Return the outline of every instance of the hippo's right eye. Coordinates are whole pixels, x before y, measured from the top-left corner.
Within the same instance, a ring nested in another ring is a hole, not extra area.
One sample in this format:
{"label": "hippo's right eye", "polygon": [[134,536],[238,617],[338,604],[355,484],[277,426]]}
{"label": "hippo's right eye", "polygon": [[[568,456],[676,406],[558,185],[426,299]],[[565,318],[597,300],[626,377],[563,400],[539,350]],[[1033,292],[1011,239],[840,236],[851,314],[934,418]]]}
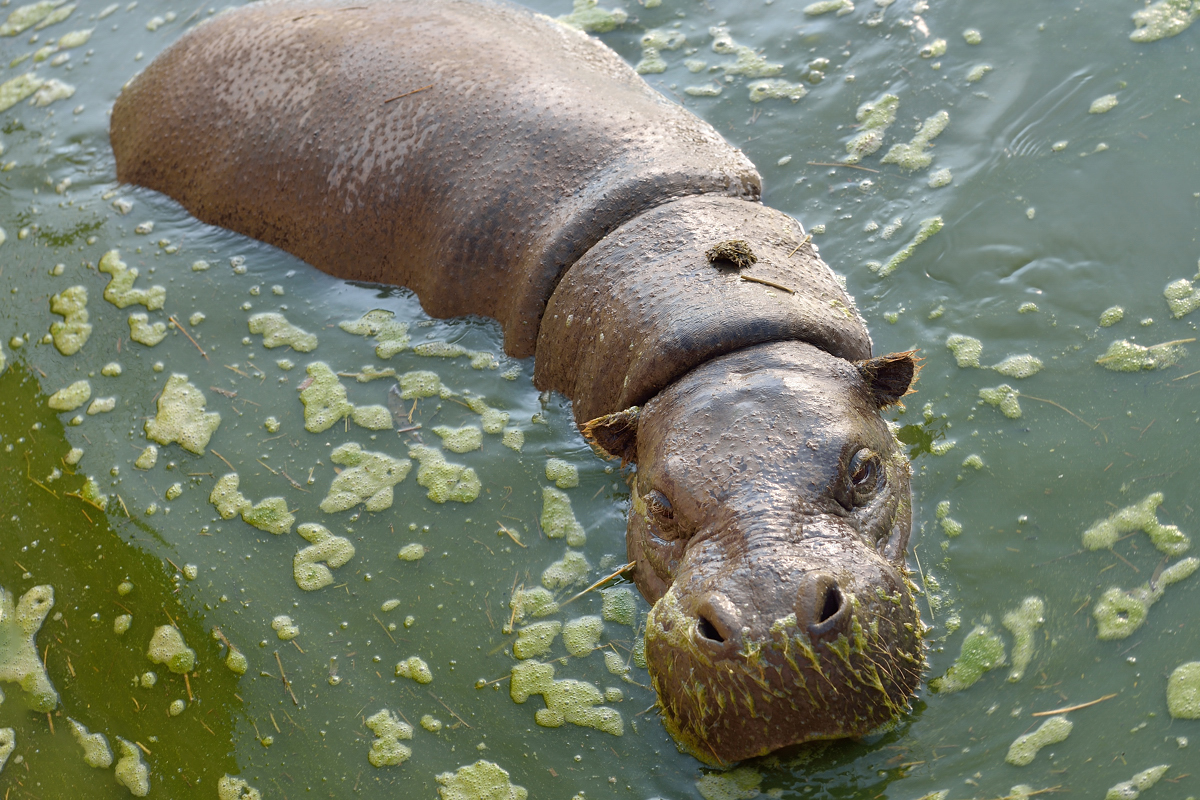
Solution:
{"label": "hippo's right eye", "polygon": [[657,490],[653,490],[644,496],[644,499],[648,513],[662,521],[668,522],[674,520],[674,513],[670,502],[665,495]]}

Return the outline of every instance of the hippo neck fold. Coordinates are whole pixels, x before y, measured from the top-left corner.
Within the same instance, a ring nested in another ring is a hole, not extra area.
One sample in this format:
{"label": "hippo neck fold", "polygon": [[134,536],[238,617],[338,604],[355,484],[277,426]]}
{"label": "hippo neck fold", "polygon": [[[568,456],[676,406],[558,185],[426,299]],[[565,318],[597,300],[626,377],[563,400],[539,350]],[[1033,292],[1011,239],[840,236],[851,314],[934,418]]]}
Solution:
{"label": "hippo neck fold", "polygon": [[[644,212],[606,235],[564,274],[549,301],[539,330],[534,379],[539,388],[558,390],[573,400],[575,417],[579,423],[647,401],[690,370],[721,355],[772,341],[799,340],[849,361],[871,356],[871,339],[849,296],[804,236],[801,226],[790,216],[752,201],[704,194],[679,199]],[[740,270],[726,260],[710,261],[706,253],[715,245],[728,240],[745,240],[758,261]]]}

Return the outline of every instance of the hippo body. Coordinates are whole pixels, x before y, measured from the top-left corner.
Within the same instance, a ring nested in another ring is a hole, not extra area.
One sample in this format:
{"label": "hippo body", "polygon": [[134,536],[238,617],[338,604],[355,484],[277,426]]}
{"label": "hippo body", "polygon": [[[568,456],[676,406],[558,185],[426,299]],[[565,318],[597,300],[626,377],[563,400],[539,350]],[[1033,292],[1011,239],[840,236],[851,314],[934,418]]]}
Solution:
{"label": "hippo body", "polygon": [[[899,400],[915,375],[911,353],[872,358],[870,337],[850,298],[792,218],[758,203],[762,181],[751,163],[704,122],[655,92],[606,46],[578,31],[511,5],[461,0],[262,2],[218,16],[189,32],[126,86],[113,108],[111,134],[119,179],[166,193],[199,218],[278,246],[341,278],[409,286],[432,316],[483,314],[499,320],[509,355],[535,358],[535,384],[567,395],[586,438],[608,454],[635,465],[627,544],[638,587],[655,606],[647,629],[647,657],[667,726],[686,749],[705,761],[731,762],[804,741],[866,734],[905,710],[924,666],[919,621],[903,562],[910,529],[909,466],[878,409]],[[720,258],[722,242],[752,251],[749,267]]]}

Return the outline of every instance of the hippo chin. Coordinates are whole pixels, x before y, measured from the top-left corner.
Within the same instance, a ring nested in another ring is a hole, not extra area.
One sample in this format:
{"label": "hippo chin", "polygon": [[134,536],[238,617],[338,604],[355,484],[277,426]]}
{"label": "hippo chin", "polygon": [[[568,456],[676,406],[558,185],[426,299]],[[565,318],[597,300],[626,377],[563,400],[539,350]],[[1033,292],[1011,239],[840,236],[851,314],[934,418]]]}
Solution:
{"label": "hippo chin", "polygon": [[[669,730],[699,758],[726,761],[756,756],[799,741],[859,735],[887,722],[903,709],[923,670],[919,619],[908,587],[903,560],[910,529],[909,466],[877,409],[894,399],[855,366],[802,342],[781,342],[749,348],[709,361],[660,393],[638,412],[613,415],[585,425],[586,434],[614,453],[636,461],[628,535],[628,556],[638,564],[634,580],[653,605],[646,631],[647,657]],[[903,360],[889,369],[908,369]]]}
{"label": "hippo chin", "polygon": [[507,4],[461,0],[307,0],[257,3],[215,17],[186,34],[125,87],[112,110],[111,135],[119,180],[164,192],[201,219],[273,244],[336,276],[410,287],[433,316],[484,314],[499,320],[509,355],[535,358],[535,384],[567,395],[586,438],[607,454],[635,465],[627,544],[638,587],[654,605],[646,635],[648,664],[669,729],[699,759],[725,763],[811,740],[867,734],[904,710],[923,670],[922,631],[903,563],[910,530],[909,466],[879,411],[906,394],[917,370],[911,352],[872,358],[870,337],[851,300],[795,220],[758,202],[762,181],[751,163],[707,124],[659,95],[603,44],[554,21]]}

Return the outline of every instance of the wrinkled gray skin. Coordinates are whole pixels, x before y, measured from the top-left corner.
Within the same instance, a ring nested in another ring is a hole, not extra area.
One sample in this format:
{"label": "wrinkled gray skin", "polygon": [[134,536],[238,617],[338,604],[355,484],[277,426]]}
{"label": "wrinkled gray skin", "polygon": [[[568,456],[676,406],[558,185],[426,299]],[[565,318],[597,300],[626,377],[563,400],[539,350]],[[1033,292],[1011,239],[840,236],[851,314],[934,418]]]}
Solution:
{"label": "wrinkled gray skin", "polygon": [[[535,384],[570,396],[580,428],[597,447],[636,466],[627,541],[638,587],[655,605],[646,632],[648,662],[667,724],[683,747],[707,762],[730,762],[805,741],[866,734],[904,711],[923,667],[920,625],[906,579],[904,556],[910,529],[909,467],[878,410],[903,396],[916,371],[910,353],[872,359],[870,338],[851,301],[793,219],[758,203],[761,181],[750,162],[702,121],[659,95],[604,45],[576,31],[513,6],[463,0],[369,1],[261,2],[217,17],[190,32],[129,83],[113,107],[111,135],[120,180],[163,191],[201,219],[274,244],[339,277],[409,286],[432,316],[480,313],[500,320],[508,354],[535,358]],[[705,256],[714,244],[743,239],[758,260],[744,268]]]}

